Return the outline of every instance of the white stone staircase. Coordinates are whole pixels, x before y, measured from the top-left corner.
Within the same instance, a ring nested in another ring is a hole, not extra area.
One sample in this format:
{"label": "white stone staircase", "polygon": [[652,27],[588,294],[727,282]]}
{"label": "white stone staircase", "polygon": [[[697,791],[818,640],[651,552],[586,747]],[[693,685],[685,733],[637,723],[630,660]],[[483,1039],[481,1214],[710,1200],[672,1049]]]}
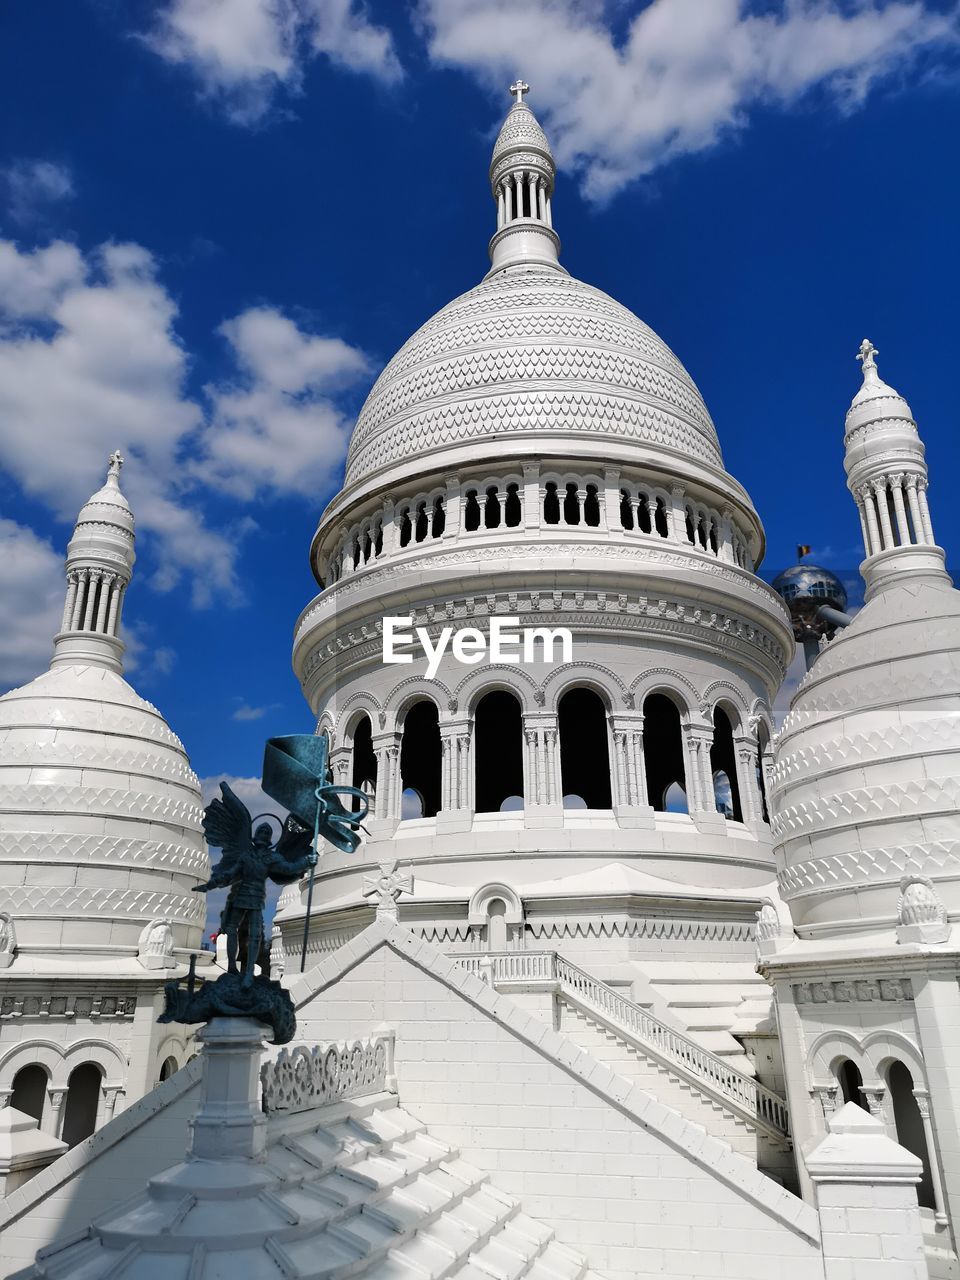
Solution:
{"label": "white stone staircase", "polygon": [[667,1018],[688,1033],[692,1039],[742,1073],[753,1076],[754,1068],[737,1036],[769,1024],[772,1014],[772,990],[756,972],[751,960],[701,963],[680,961],[660,961],[643,959],[631,964]]}
{"label": "white stone staircase", "polygon": [[[790,1186],[795,1178],[786,1102],[731,1062],[711,1052],[691,1036],[661,1021],[646,1007],[631,1000],[554,952],[514,952],[457,958],[500,990],[527,1004],[524,992],[549,993],[551,1013],[558,1029],[621,1076],[639,1082],[663,1102],[755,1162],[761,1170]],[[545,1017],[548,1009],[541,1003],[540,1011]]]}

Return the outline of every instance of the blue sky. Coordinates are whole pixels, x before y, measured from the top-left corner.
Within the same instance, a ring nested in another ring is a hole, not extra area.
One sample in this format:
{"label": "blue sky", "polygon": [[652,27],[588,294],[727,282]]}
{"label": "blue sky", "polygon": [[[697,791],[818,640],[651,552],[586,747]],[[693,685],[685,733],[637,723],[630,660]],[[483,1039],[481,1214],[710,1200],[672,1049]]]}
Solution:
{"label": "blue sky", "polygon": [[258,775],[265,736],[313,728],[288,663],[293,622],[314,591],[306,554],[318,515],[337,486],[350,425],[379,367],[429,314],[482,277],[495,212],[485,180],[491,142],[509,101],[504,87],[521,72],[562,165],[554,209],[568,270],[615,295],[666,338],[695,378],[717,423],[728,469],[746,485],[768,529],[767,573],[789,564],[798,541],[839,571],[856,567],[860,533],[842,470],[842,416],[860,380],[854,352],[865,334],[880,347],[880,372],[912,403],[928,448],[935,528],[952,561],[960,532],[960,511],[947,495],[957,468],[955,373],[960,109],[957,6],[951,2],[659,0],[651,5],[554,0],[421,0],[411,5],[324,0],[75,0],[7,4],[0,19],[0,651],[0,688],[26,680],[45,667],[62,600],[61,559],[76,509],[99,482],[108,452],[118,444],[128,457],[123,482],[138,515],[138,566],[126,607],[133,683],[171,720],[201,775]]}

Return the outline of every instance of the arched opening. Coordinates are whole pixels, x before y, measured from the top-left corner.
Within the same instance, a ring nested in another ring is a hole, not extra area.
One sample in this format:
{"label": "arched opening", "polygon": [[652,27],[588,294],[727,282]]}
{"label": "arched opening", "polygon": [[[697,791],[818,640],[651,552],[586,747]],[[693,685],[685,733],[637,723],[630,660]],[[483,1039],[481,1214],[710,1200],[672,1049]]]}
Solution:
{"label": "arched opening", "polygon": [[560,507],[557,484],[553,482],[547,482],[545,487],[544,506],[544,523],[549,524],[560,524]]}
{"label": "arched opening", "polygon": [[671,813],[689,813],[689,805],[684,788],[677,782],[673,782],[667,788],[663,797],[663,811]]}
{"label": "arched opening", "polygon": [[[361,790],[369,797],[375,794],[377,775],[377,759],[372,743],[372,727],[370,718],[364,714],[357,723],[353,732],[352,753],[352,786]],[[359,797],[352,797],[353,811],[358,811],[360,807]]]}
{"label": "arched opening", "polygon": [[580,807],[574,804],[567,804],[567,798],[580,797],[586,809],[608,809],[612,807],[606,710],[600,697],[590,689],[576,688],[568,691],[560,699],[558,710],[562,791],[565,808]]}
{"label": "arched opening", "polygon": [[96,1064],[88,1062],[76,1067],[70,1075],[64,1110],[61,1138],[71,1148],[89,1137],[95,1130],[102,1080],[101,1070]]}
{"label": "arched opening", "polygon": [[488,905],[487,946],[489,951],[495,952],[507,950],[506,902],[499,898],[493,898]]}
{"label": "arched opening", "polygon": [[516,527],[520,525],[522,518],[522,506],[519,494],[519,485],[514,482],[507,486],[506,497],[504,508],[504,522],[507,527]]}
{"label": "arched opening", "polygon": [[631,531],[634,527],[634,520],[630,492],[623,488],[620,493],[620,519],[621,527]]}
{"label": "arched opening", "polygon": [[364,564],[369,561],[372,551],[373,544],[369,528],[364,531],[363,540],[363,545],[362,550]]}
{"label": "arched opening", "polygon": [[577,484],[569,481],[566,485],[566,492],[563,505],[563,514],[564,522],[569,525],[580,525],[580,502]]}
{"label": "arched opening", "polygon": [[477,704],[474,720],[476,811],[482,813],[505,811],[505,801],[523,794],[523,740],[521,707],[517,698],[507,691],[495,690],[484,695]]}
{"label": "arched opening", "polygon": [[441,742],[437,707],[430,701],[425,699],[414,704],[407,713],[403,725],[400,758],[401,785],[404,792],[413,791],[420,799],[420,813],[401,812],[401,817],[433,817],[439,812],[441,788]]}
{"label": "arched opening", "polygon": [[718,707],[714,713],[714,731],[710,754],[710,764],[714,782],[714,800],[717,811],[733,821],[742,822],[742,810],[736,766],[736,755],[730,718],[722,708]]}
{"label": "arched opening", "polygon": [[436,538],[442,536],[445,528],[445,516],[444,501],[442,496],[437,496],[434,501],[432,513],[431,532],[431,537]]}
{"label": "arched opening", "polygon": [[176,1073],[178,1069],[176,1059],[172,1056],[168,1056],[163,1062],[160,1068],[158,1079],[158,1083],[162,1083]]}
{"label": "arched opening", "polygon": [[600,523],[600,507],[597,487],[592,484],[587,484],[583,510],[585,524],[589,527],[598,527]]}
{"label": "arched opening", "polygon": [[664,538],[668,538],[668,526],[665,503],[662,498],[658,498],[656,502],[655,527],[658,535]]}
{"label": "arched opening", "polygon": [[860,1070],[852,1060],[845,1059],[838,1066],[836,1070],[837,1078],[844,1103],[851,1102],[865,1110],[870,1111],[861,1091],[862,1083],[862,1076]]}
{"label": "arched opening", "polygon": [[475,531],[480,528],[481,518],[481,511],[476,489],[467,491],[464,509],[464,527],[466,531]]}
{"label": "arched opening", "polygon": [[407,546],[410,542],[412,534],[412,524],[410,516],[409,508],[404,508],[401,514],[400,520],[399,543],[401,547]]}
{"label": "arched opening", "polygon": [[496,528],[500,526],[501,520],[501,509],[498,488],[495,486],[491,486],[487,489],[484,510],[484,523],[486,528]]}
{"label": "arched opening", "polygon": [[382,519],[377,519],[374,548],[375,557],[382,553],[383,541],[383,532]]}
{"label": "arched opening", "polygon": [[901,1061],[894,1061],[887,1071],[887,1081],[893,1110],[898,1142],[922,1162],[923,1170],[920,1183],[917,1188],[918,1201],[921,1207],[935,1209],[930,1157],[921,1111],[914,1093],[914,1081],[908,1068]]}
{"label": "arched opening", "polygon": [[687,794],[681,717],[679,709],[670,698],[662,694],[650,694],[643,703],[643,750],[648,799],[655,811],[666,812],[688,812]]}
{"label": "arched opening", "polygon": [[686,538],[689,543],[695,544],[695,525],[693,513],[691,507],[685,507],[685,528]]}
{"label": "arched opening", "polygon": [[13,1078],[10,1105],[15,1109],[37,1120],[39,1124],[42,1119],[47,1096],[48,1077],[46,1071],[38,1064],[34,1063],[21,1068]]}
{"label": "arched opening", "polygon": [[429,521],[427,513],[427,505],[425,501],[421,501],[417,506],[415,532],[415,541],[419,543],[425,540],[428,534],[429,528]]}

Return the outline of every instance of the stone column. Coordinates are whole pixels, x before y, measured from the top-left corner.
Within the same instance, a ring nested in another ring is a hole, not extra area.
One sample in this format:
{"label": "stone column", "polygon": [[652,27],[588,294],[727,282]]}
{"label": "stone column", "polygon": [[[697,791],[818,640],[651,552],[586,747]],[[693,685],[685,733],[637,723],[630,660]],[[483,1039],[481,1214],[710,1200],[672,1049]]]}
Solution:
{"label": "stone column", "polygon": [[919,477],[917,487],[922,526],[929,545],[935,545],[936,542],[932,528],[932,524],[927,497],[927,481],[925,477]]}
{"label": "stone column", "polygon": [[867,524],[864,503],[859,497],[856,500],[856,504],[861,526],[864,548],[866,557],[869,557],[872,553],[869,529]]}
{"label": "stone column", "polygon": [[613,716],[612,723],[613,751],[612,770],[615,783],[613,799],[619,825],[623,827],[652,829],[655,825],[653,811],[647,800],[642,755],[642,735],[643,715]]}
{"label": "stone column", "polygon": [[815,1188],[815,1199],[820,1218],[824,1280],[917,1280],[928,1280],[922,1228],[916,1190],[922,1169],[920,1160],[886,1136],[881,1121],[850,1102],[828,1120],[828,1134],[806,1157],[806,1166]]}
{"label": "stone column", "polygon": [[876,507],[873,491],[867,484],[858,492],[864,506],[869,533],[869,540],[870,550],[867,555],[873,555],[882,549],[882,540],[877,522]]}
{"label": "stone column", "polygon": [[876,502],[883,538],[883,549],[887,550],[893,548],[895,544],[892,528],[890,521],[887,500],[887,489],[885,477],[872,481],[872,487],[876,498]]}
{"label": "stone column", "polygon": [[744,823],[754,825],[762,821],[762,806],[757,777],[756,763],[758,746],[756,742],[748,736],[734,737],[734,743],[737,766],[737,777],[741,803],[742,815]]}
{"label": "stone column", "polygon": [[100,570],[90,570],[88,574],[87,594],[85,604],[84,614],[81,629],[85,631],[91,630],[93,626],[97,588],[102,576]]}
{"label": "stone column", "polygon": [[472,795],[473,791],[470,767],[471,724],[465,720],[441,726],[442,771],[441,780],[441,810],[437,817],[437,831],[468,830],[472,823],[473,810]]}
{"label": "stone column", "polygon": [[542,507],[540,498],[539,469],[539,463],[524,463],[522,468],[523,480],[523,517],[525,530],[538,530],[541,526]]}
{"label": "stone column", "polygon": [[931,1115],[929,1094],[924,1090],[914,1090],[914,1094],[922,1120],[931,1174],[931,1179],[936,1211],[936,1222],[943,1227],[948,1223],[943,1187],[942,1177]]}
{"label": "stone column", "polygon": [[728,563],[736,563],[733,548],[733,511],[729,508],[725,508],[721,513],[719,532],[720,541],[719,550],[719,558]]}
{"label": "stone column", "polygon": [[921,515],[917,491],[918,475],[909,473],[906,477],[907,502],[909,507],[913,528],[915,543],[921,545],[927,542],[923,521]]}
{"label": "stone column", "polygon": [[674,485],[671,489],[671,499],[670,524],[673,540],[679,543],[687,542],[686,527],[686,515],[684,503],[685,492],[682,486]]}
{"label": "stone column", "polygon": [[48,1088],[49,1107],[45,1109],[43,1120],[43,1129],[55,1138],[59,1138],[61,1132],[64,1106],[68,1090],[64,1088]]}
{"label": "stone column", "polygon": [[897,522],[900,544],[906,546],[911,545],[911,540],[903,496],[903,487],[904,476],[902,472],[890,476],[891,491]]}
{"label": "stone column", "polygon": [[77,590],[70,622],[70,630],[78,630],[81,625],[89,579],[89,570],[82,570],[77,573]]}
{"label": "stone column", "polygon": [[70,626],[77,594],[78,585],[77,574],[72,572],[68,576],[68,586],[61,626],[61,631],[66,631]]}
{"label": "stone column", "polygon": [[960,1223],[960,1094],[955,1083],[960,1077],[960,989],[955,972],[946,962],[942,970],[912,975],[914,1006],[921,1051],[925,1066],[927,1091],[935,1143],[932,1150],[928,1139],[931,1163],[936,1159],[942,1176],[946,1212],[957,1230]]}
{"label": "stone column", "polygon": [[606,517],[606,525],[609,530],[617,530],[621,529],[620,512],[620,483],[621,475],[619,469],[609,468],[604,471],[604,479],[603,506]]}
{"label": "stone column", "polygon": [[454,474],[443,477],[446,491],[445,502],[445,516],[444,531],[442,536],[444,540],[455,539],[459,536],[461,521],[461,486],[459,476]]}

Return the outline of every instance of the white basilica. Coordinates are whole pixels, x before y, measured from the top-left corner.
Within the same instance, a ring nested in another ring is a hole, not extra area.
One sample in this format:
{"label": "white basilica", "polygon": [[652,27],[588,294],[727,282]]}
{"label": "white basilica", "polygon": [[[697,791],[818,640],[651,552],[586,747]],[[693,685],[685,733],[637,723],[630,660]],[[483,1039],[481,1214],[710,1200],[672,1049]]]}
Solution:
{"label": "white basilica", "polygon": [[[931,527],[923,446],[907,403],[879,377],[873,345],[861,344],[863,383],[846,415],[845,466],[864,530],[866,607],[821,648],[778,734],[769,711],[795,647],[784,600],[757,576],[765,534],[749,496],[724,467],[716,429],[691,377],[658,337],[626,308],[563,269],[554,218],[555,161],[520,84],[494,148],[489,177],[497,215],[487,276],[422,326],[382,371],[355,425],[343,488],[323,513],[309,554],[321,590],[296,621],[293,664],[320,730],[330,735],[334,781],[366,791],[371,811],[358,853],[322,852],[309,917],[307,881],[282,891],[271,957],[297,1005],[299,1049],[261,1056],[259,1035],[211,1023],[202,1055],[147,1091],[193,1049],[150,1024],[151,965],[180,966],[199,936],[188,884],[206,874],[195,781],[171,732],[119,677],[117,606],[132,563],[132,525],[115,476],[84,510],[70,549],[68,607],[50,673],[0,701],[0,851],[15,868],[0,975],[0,1089],[9,1102],[0,1155],[34,1146],[0,1208],[4,1249],[26,1276],[145,1280],[368,1276],[383,1280],[629,1280],[633,1279],[956,1280],[960,1200],[960,860],[960,606]],[[437,645],[444,629],[570,631],[572,651],[521,661],[468,661],[447,647],[431,673],[421,652],[384,663],[384,618],[398,618]],[[40,1145],[72,1140],[54,1101],[84,1062],[96,1067],[102,1099],[116,1083],[127,1090],[123,1109],[61,1160]],[[102,1000],[130,991],[132,1023],[91,1024],[75,1005],[81,985]]]}

